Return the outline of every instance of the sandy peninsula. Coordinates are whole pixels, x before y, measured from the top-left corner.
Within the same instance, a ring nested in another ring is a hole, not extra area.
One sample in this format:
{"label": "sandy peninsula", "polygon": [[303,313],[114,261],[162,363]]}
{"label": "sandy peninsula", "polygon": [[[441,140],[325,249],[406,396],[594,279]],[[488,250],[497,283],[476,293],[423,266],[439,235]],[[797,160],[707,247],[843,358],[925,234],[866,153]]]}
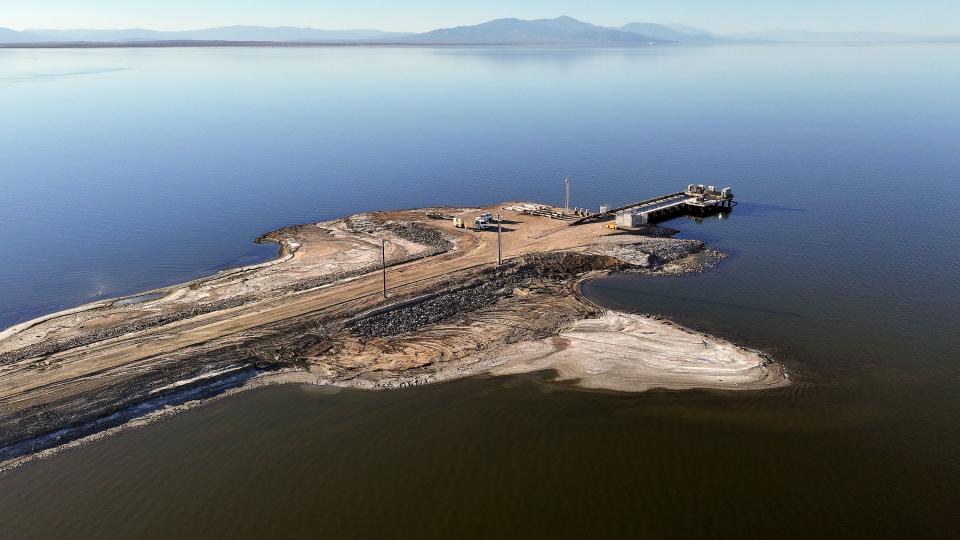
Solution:
{"label": "sandy peninsula", "polygon": [[[593,389],[632,392],[655,388],[761,389],[787,384],[782,368],[760,353],[653,318],[605,311],[580,296],[579,284],[590,277],[623,270],[653,274],[698,272],[723,257],[700,241],[670,238],[667,230],[653,226],[631,231],[609,229],[605,223],[580,225],[545,215],[531,215],[517,202],[486,208],[439,208],[370,213],[280,229],[257,239],[281,246],[277,260],[227,271],[210,277],[128,297],[101,301],[28,321],[0,332],[0,463],[133,422],[166,407],[268,383],[301,382],[380,390],[420,385],[484,373],[496,375],[550,369],[560,379]],[[452,217],[463,217],[468,226],[481,211],[502,214],[502,265],[498,263],[497,231],[455,228]],[[383,295],[382,255],[387,261],[387,297]]]}

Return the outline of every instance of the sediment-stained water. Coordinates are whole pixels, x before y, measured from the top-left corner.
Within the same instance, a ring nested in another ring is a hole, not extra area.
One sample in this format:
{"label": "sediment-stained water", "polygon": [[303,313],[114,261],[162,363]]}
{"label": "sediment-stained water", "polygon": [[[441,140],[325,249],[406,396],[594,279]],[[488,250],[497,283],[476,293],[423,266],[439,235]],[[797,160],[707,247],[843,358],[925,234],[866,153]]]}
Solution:
{"label": "sediment-stained water", "polygon": [[826,46],[817,45],[578,50],[326,48],[0,51],[0,156],[3,166],[0,223],[0,326],[91,300],[154,288],[275,255],[275,247],[252,245],[254,237],[280,226],[384,207],[486,204],[509,199],[562,200],[564,175],[572,176],[575,206],[623,203],[697,183],[732,186],[740,203],[726,219],[674,220],[667,224],[732,255],[717,268],[701,275],[675,277],[611,276],[583,287],[589,298],[614,309],[660,314],[773,354],[786,367],[792,386],[758,392],[656,391],[639,394],[593,392],[550,381],[549,374],[473,379],[387,393],[343,392],[289,385],[241,394],[128,433],[23,466],[0,477],[0,524],[9,536],[310,536],[759,535],[955,536],[960,529],[952,504],[960,495],[958,362],[960,153],[960,68],[956,45]]}

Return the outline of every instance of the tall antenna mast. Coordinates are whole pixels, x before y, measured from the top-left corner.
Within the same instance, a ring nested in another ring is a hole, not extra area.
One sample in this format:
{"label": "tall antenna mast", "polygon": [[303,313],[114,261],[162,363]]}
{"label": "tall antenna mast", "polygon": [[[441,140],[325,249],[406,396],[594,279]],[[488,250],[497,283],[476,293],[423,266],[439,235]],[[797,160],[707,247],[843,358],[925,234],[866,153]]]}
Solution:
{"label": "tall antenna mast", "polygon": [[568,175],[565,179],[564,209],[567,211],[569,210],[570,184],[570,178]]}

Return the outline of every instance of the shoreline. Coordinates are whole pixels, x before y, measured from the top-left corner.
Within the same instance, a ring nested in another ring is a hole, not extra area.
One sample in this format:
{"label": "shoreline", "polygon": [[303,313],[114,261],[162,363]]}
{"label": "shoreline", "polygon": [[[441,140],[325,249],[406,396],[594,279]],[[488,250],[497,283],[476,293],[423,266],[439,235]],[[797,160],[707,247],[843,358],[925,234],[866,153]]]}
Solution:
{"label": "shoreline", "polygon": [[[417,376],[411,376],[393,387],[363,388],[347,383],[340,384],[325,382],[321,376],[297,369],[258,373],[232,386],[229,380],[214,379],[203,385],[184,390],[189,395],[201,395],[202,397],[187,399],[174,395],[167,398],[162,405],[143,414],[137,414],[133,411],[121,411],[124,421],[101,430],[78,427],[76,436],[62,443],[44,447],[38,451],[0,460],[0,476],[29,463],[51,458],[63,452],[82,447],[172,418],[180,414],[212,404],[224,399],[275,386],[298,385],[345,388],[361,391],[392,391],[430,384],[441,384],[471,377],[486,376],[496,378],[550,371],[554,374],[553,382],[560,383],[569,391],[598,391],[619,394],[631,394],[655,390],[681,391],[692,390],[709,390],[738,392],[782,388],[792,383],[789,375],[782,365],[775,363],[769,355],[761,351],[733,343],[726,339],[691,329],[662,316],[645,314],[628,314],[605,309],[605,314],[618,314],[647,320],[655,324],[672,327],[680,331],[729,344],[736,349],[759,355],[774,373],[763,385],[732,387],[728,385],[712,385],[702,381],[695,385],[682,385],[665,381],[647,386],[641,390],[590,386],[562,375],[554,365],[529,365],[527,369],[517,369],[517,365],[505,367],[512,360],[503,356],[487,361],[478,361],[470,371],[446,369],[435,379],[425,382]],[[542,357],[550,354],[541,349],[535,353]],[[578,287],[590,279],[578,280]],[[584,297],[584,302],[593,303]]]}
{"label": "shoreline", "polygon": [[[253,242],[258,244],[271,243],[278,244],[278,252],[276,257],[263,262],[249,265],[225,268],[210,275],[187,281],[116,297],[84,303],[73,307],[47,314],[14,324],[0,331],[0,341],[25,331],[39,324],[63,317],[102,307],[110,307],[128,301],[140,298],[157,296],[148,300],[159,300],[178,289],[208,282],[244,272],[255,270],[283,262],[290,259],[300,246],[296,245],[291,246],[279,240],[264,238],[276,230],[256,238]],[[129,302],[135,304],[141,302]]]}
{"label": "shoreline", "polygon": [[[185,405],[177,401],[214,387],[216,395],[228,395],[270,381],[303,382],[375,390],[405,388],[483,374],[495,375],[550,370],[587,388],[634,392],[657,388],[758,389],[790,384],[782,369],[760,353],[650,317],[610,312],[582,297],[579,286],[587,279],[619,270],[663,276],[702,272],[724,257],[700,241],[669,238],[671,231],[657,227],[628,231],[565,222],[514,210],[503,219],[505,262],[497,266],[496,232],[455,228],[449,218],[484,211],[511,211],[515,205],[482,209],[438,208],[363,213],[324,222],[287,227],[258,236],[257,242],[273,241],[281,247],[276,260],[225,270],[190,282],[85,305],[22,323],[0,332],[0,456],[18,461],[39,453],[63,446],[136,424]],[[389,260],[390,294],[381,293],[381,252]],[[237,374],[247,374],[233,386],[229,381]]]}

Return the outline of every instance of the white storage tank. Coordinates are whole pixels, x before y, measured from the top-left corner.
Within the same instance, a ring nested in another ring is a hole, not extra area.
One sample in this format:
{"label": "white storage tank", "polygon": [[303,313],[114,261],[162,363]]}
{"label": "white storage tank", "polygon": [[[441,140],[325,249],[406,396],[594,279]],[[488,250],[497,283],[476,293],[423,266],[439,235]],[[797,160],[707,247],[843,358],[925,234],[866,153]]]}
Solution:
{"label": "white storage tank", "polygon": [[633,213],[624,211],[617,214],[616,219],[616,224],[618,228],[632,228],[647,224],[647,215],[643,213]]}

